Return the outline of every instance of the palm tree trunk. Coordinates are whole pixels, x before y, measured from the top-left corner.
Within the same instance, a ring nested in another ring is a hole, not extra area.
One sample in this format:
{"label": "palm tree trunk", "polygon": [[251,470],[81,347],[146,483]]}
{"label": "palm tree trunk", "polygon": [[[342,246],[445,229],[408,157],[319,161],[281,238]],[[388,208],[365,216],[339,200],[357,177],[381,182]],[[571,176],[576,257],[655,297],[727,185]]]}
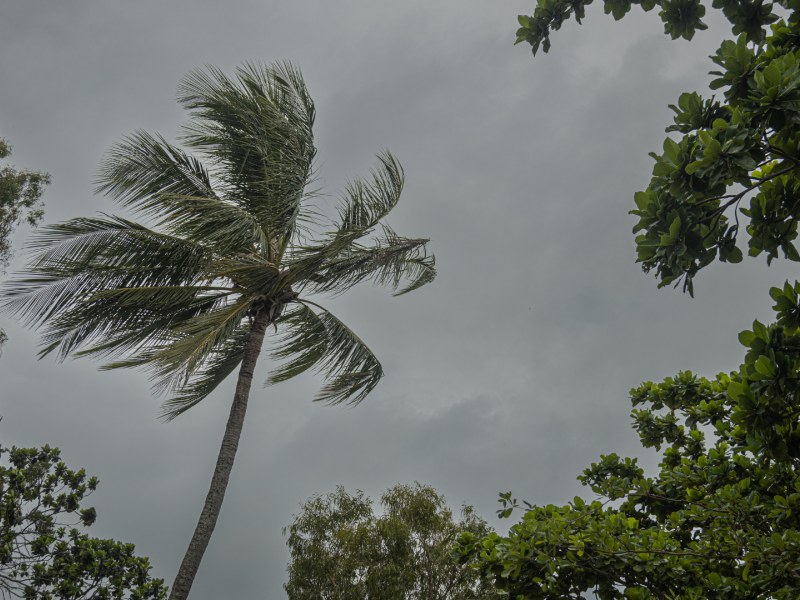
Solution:
{"label": "palm tree trunk", "polygon": [[186,600],[215,527],[222,504],[238,446],[245,417],[254,370],[269,321],[269,317],[266,311],[261,311],[254,319],[249,340],[246,346],[240,369],[234,398],[211,484],[201,515],[169,596],[169,600]]}

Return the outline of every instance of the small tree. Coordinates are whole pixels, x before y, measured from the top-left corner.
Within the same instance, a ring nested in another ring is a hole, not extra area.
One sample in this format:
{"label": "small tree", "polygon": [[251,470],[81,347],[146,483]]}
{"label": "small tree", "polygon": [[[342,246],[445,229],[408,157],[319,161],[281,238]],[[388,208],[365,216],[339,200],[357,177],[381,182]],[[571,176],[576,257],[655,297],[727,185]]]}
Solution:
{"label": "small tree", "polygon": [[0,448],[0,454],[6,458],[7,466],[0,464],[0,597],[16,596],[31,600],[98,600],[112,598],[139,600],[167,598],[163,580],[150,578],[148,558],[134,556],[134,544],[94,538],[80,532],[77,526],[90,526],[96,519],[95,508],[81,509],[81,502],[97,488],[97,477],[86,478],[84,470],[72,471],[61,461],[58,449],[45,446],[41,448]]}
{"label": "small tree", "polygon": [[306,502],[288,530],[289,535],[287,543],[291,550],[291,561],[288,567],[289,581],[284,586],[291,600],[329,599],[334,600],[450,600],[487,599],[497,597],[491,585],[480,582],[472,569],[460,565],[450,557],[451,548],[461,531],[468,531],[477,536],[488,534],[490,528],[468,505],[462,506],[461,521],[456,522],[443,497],[431,487],[418,484],[398,485],[386,491],[380,500],[385,514],[375,517],[371,500],[361,492],[349,496],[341,486],[324,497],[316,496]]}

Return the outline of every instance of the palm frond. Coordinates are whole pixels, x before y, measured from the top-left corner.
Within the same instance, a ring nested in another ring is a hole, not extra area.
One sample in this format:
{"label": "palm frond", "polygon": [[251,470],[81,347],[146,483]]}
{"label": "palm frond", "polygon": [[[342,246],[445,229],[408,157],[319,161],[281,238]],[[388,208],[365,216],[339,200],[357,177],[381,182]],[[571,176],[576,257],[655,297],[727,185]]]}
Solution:
{"label": "palm frond", "polygon": [[[138,356],[146,348],[159,348],[169,336],[169,331],[177,324],[206,313],[228,301],[227,295],[197,297],[186,307],[157,310],[144,306],[113,313],[113,319],[108,319],[102,322],[102,330],[92,337],[99,341],[87,348],[71,352],[75,356],[89,356],[94,358],[115,359],[125,356]],[[46,330],[43,340],[45,344],[50,339],[59,340],[73,331],[67,317],[75,314],[70,313]],[[113,364],[100,367],[102,371],[115,368]],[[80,330],[87,331],[91,327],[83,326]]]}
{"label": "palm frond", "polygon": [[202,271],[204,265],[213,259],[215,255],[213,251],[198,243],[151,229],[139,224],[117,217],[106,217],[102,218],[81,218],[43,228],[36,233],[26,247],[34,256],[27,268],[35,272],[53,271],[62,277],[75,275],[87,269],[116,269],[121,272],[140,273],[155,272],[150,279],[157,279],[167,272],[182,282],[188,276]]}
{"label": "palm frond", "polygon": [[286,333],[278,339],[278,346],[270,355],[277,360],[291,359],[272,373],[265,385],[271,385],[285,381],[311,368],[324,376],[327,382],[314,400],[332,404],[347,403],[353,405],[360,403],[374,388],[383,376],[383,370],[377,358],[361,339],[327,310],[316,315],[308,306],[303,305],[284,316],[281,320],[286,326]]}
{"label": "palm frond", "polygon": [[389,151],[385,150],[377,154],[378,164],[370,169],[371,181],[358,177],[346,183],[344,192],[341,197],[337,210],[339,217],[339,230],[355,230],[368,231],[375,227],[397,205],[404,185],[404,172],[400,164]]}
{"label": "palm frond", "polygon": [[[196,370],[200,369],[209,356],[219,347],[225,343],[237,329],[246,315],[253,298],[242,296],[232,303],[218,307],[176,324],[170,328],[159,347],[154,345],[152,354],[148,351],[147,367],[156,381],[155,388],[158,393],[167,393],[180,388]],[[135,366],[131,363],[121,362],[106,366],[109,368],[118,368]],[[140,357],[134,357],[135,362]]]}
{"label": "palm frond", "polygon": [[[426,254],[426,245],[429,239],[413,239],[398,237],[393,231],[388,230],[389,235],[376,239],[374,246],[368,247],[354,245],[320,266],[308,280],[309,290],[314,292],[340,294],[362,281],[371,280],[374,285],[387,286],[393,289],[395,297],[407,293],[433,281],[436,275],[435,264],[435,256]],[[400,289],[401,284],[405,279],[408,283],[404,288]]]}
{"label": "palm frond", "polygon": [[276,361],[290,360],[274,370],[270,375],[265,385],[268,386],[286,381],[310,369],[324,357],[328,346],[328,339],[327,330],[321,320],[309,307],[300,304],[285,313],[275,321],[283,333],[277,337],[274,350],[270,353],[270,357]]}
{"label": "palm frond", "polygon": [[378,167],[371,169],[372,182],[357,178],[348,183],[337,207],[338,221],[333,223],[333,230],[318,241],[291,248],[284,258],[284,262],[292,272],[292,280],[297,281],[306,280],[314,276],[317,271],[340,256],[350,251],[359,239],[372,233],[384,217],[389,214],[398,201],[404,184],[404,174],[401,166],[389,152],[378,153]]}
{"label": "palm frond", "polygon": [[99,292],[115,289],[168,286],[192,286],[202,280],[204,267],[212,260],[213,254],[205,248],[184,240],[156,232],[126,220],[114,219],[78,219],[62,224],[50,226],[40,231],[29,246],[35,253],[27,268],[28,277],[12,279],[4,285],[5,300],[0,308],[21,318],[26,325],[38,325],[49,319],[72,310],[76,304]]}
{"label": "palm frond", "polygon": [[212,263],[208,266],[207,271],[209,278],[230,280],[235,289],[254,296],[262,295],[269,296],[277,292],[280,287],[281,277],[281,271],[261,256],[255,255],[240,254],[227,256]]}
{"label": "palm frond", "polygon": [[208,172],[198,160],[167,142],[160,136],[153,136],[141,129],[111,147],[99,168],[96,191],[111,196],[123,205],[151,214],[159,209],[152,200],[162,195],[184,195],[215,198]]}
{"label": "palm frond", "polygon": [[201,369],[197,370],[184,385],[180,386],[173,391],[174,395],[162,404],[160,418],[166,422],[170,421],[199,403],[214,391],[239,365],[243,359],[245,348],[250,336],[250,330],[246,327],[238,327],[224,343],[216,347],[210,352]]}
{"label": "palm frond", "polygon": [[[158,302],[125,303],[126,298],[119,298],[106,293],[90,295],[76,304],[69,310],[49,319],[42,335],[42,342],[46,346],[39,354],[43,356],[58,348],[58,358],[63,359],[72,354],[79,356],[117,356],[133,349],[138,345],[149,343],[158,344],[172,329],[176,324],[188,319],[195,318],[225,304],[228,294],[206,294],[202,288],[175,289],[172,293],[162,293]],[[134,291],[124,294],[129,298],[138,292]],[[148,292],[142,289],[142,295]]]}
{"label": "palm frond", "polygon": [[124,206],[133,208],[136,213],[158,219],[158,225],[173,234],[198,242],[216,246],[217,251],[249,249],[254,244],[266,250],[268,241],[257,220],[242,209],[218,198],[213,190],[209,174],[198,160],[166,142],[163,138],[153,136],[143,131],[139,131],[111,148],[100,168],[96,191],[106,193]]}
{"label": "palm frond", "polygon": [[182,239],[156,232],[122,219],[79,219],[46,228],[37,235],[30,247],[35,253],[25,278],[12,279],[5,286],[5,300],[0,309],[18,317],[27,325],[44,326],[42,356],[57,350],[61,359],[88,346],[84,353],[118,353],[161,336],[178,320],[196,316],[212,308],[235,291],[231,288],[207,283],[208,276],[204,270],[215,256],[205,247]]}
{"label": "palm frond", "polygon": [[283,248],[292,236],[300,211],[305,189],[311,178],[313,161],[316,151],[313,142],[314,107],[298,70],[288,65],[265,66],[253,63],[238,69],[235,78],[231,79],[214,67],[192,71],[183,79],[178,89],[178,101],[191,111],[192,118],[184,127],[183,140],[191,147],[198,148],[216,167],[215,173],[222,183],[225,197],[256,217],[270,239],[277,239]]}

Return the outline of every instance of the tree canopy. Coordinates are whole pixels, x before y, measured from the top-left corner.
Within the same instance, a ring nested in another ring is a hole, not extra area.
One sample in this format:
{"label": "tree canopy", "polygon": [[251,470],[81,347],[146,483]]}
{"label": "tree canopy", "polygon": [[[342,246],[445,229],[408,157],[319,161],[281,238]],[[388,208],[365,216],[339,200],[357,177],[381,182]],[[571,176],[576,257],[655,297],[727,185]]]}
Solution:
{"label": "tree canopy", "polygon": [[443,497],[431,487],[418,484],[398,485],[386,491],[381,498],[384,514],[374,515],[372,501],[361,492],[350,495],[341,486],[327,495],[313,497],[303,504],[300,514],[295,516],[293,524],[284,530],[291,553],[291,559],[287,569],[289,577],[284,587],[290,600],[328,599],[333,600],[474,600],[496,598],[496,593],[490,584],[480,582],[473,570],[456,562],[449,553],[460,532],[468,531],[478,536],[488,533],[489,528],[470,506],[462,506],[460,522],[455,520]]}
{"label": "tree canopy", "polygon": [[[578,479],[598,496],[594,499],[577,498],[564,505],[535,506],[525,503],[522,519],[504,536],[463,534],[454,553],[515,599],[581,598],[592,591],[599,599],[730,600],[784,600],[800,595],[800,283],[771,288],[777,320],[769,325],[757,321],[738,337],[746,352],[738,370],[704,379],[687,370],[658,383],[646,382],[631,391],[633,425],[643,446],[662,451],[659,472],[650,477],[631,459],[608,454],[583,472]],[[736,263],[744,259],[737,238],[744,231],[751,256],[765,255],[768,263],[781,256],[800,262],[795,244],[800,204],[800,26],[792,3],[789,22],[771,16],[772,5],[715,2],[735,24],[738,40],[725,41],[712,59],[717,66],[711,88],[724,91],[724,102],[689,92],[680,96],[662,154],[651,154],[656,162],[648,188],[635,194],[638,259],[645,271],[655,271],[660,286],[681,283],[691,294],[696,274],[715,260]],[[685,19],[702,13],[699,3],[662,3],[662,18],[670,25],[674,6],[700,7],[680,14]],[[544,13],[551,0],[542,0],[537,18],[544,35],[562,22]],[[508,518],[519,505],[512,493],[502,494],[500,516]],[[571,9],[580,18],[582,2]],[[752,20],[740,20],[746,7]],[[768,35],[761,27],[772,21]]]}
{"label": "tree canopy", "polygon": [[97,477],[87,477],[83,469],[72,471],[61,461],[59,449],[45,446],[41,448],[0,448],[0,454],[6,464],[0,464],[0,597],[5,598],[10,595],[31,600],[100,600],[113,598],[135,600],[154,600],[167,598],[163,580],[151,579],[148,559],[136,556],[134,545],[107,539],[90,538],[78,528],[93,525],[97,516],[94,508],[81,508],[81,503],[98,487]]}

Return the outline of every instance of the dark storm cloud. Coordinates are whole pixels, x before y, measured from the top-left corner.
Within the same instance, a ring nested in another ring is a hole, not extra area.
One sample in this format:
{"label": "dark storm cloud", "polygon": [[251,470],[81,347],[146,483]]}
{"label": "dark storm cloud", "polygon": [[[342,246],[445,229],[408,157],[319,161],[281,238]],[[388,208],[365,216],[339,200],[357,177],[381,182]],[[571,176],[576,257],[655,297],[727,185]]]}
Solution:
{"label": "dark storm cloud", "polygon": [[[692,43],[668,41],[656,16],[637,13],[616,24],[595,4],[582,27],[567,25],[554,36],[552,53],[533,59],[526,48],[511,46],[516,14],[533,10],[531,1],[476,2],[256,1],[205,2],[185,0],[127,3],[28,0],[0,4],[0,133],[15,144],[14,164],[51,171],[55,179],[46,196],[49,222],[116,208],[90,192],[96,166],[109,144],[139,127],[173,137],[183,117],[173,98],[176,83],[188,70],[210,62],[228,70],[244,60],[292,59],[301,66],[318,108],[319,173],[331,194],[352,174],[366,172],[376,151],[388,146],[406,168],[407,186],[392,223],[401,234],[432,237],[440,274],[435,284],[398,300],[368,287],[324,303],[361,335],[381,359],[388,376],[358,409],[328,409],[309,402],[320,382],[308,377],[267,391],[256,387],[223,511],[193,592],[195,600],[280,598],[287,553],[280,532],[303,499],[341,483],[377,498],[387,486],[419,479],[445,493],[453,506],[467,500],[491,519],[497,493],[509,489],[534,502],[564,502],[581,490],[574,477],[601,453],[637,454],[650,466],[654,457],[641,452],[629,426],[627,390],[644,380],[658,380],[686,367],[708,375],[735,368],[742,355],[734,336],[755,318],[770,319],[768,288],[792,274],[783,263],[766,270],[758,259],[733,268],[717,264],[699,278],[697,299],[661,289],[635,266],[630,211],[633,192],[646,186],[652,163],[645,152],[659,149],[671,114],[666,105],[684,91],[706,91],[711,54],[730,29],[714,17]],[[99,476],[97,534],[134,542],[154,563],[154,574],[172,581],[203,503],[232,394],[232,380],[194,410],[167,426],[156,423],[157,401],[140,373],[98,373],[90,362],[36,362],[36,335],[8,322],[11,341],[0,363],[3,444],[60,446],[68,463]],[[268,367],[262,362],[256,378],[265,379]]]}

